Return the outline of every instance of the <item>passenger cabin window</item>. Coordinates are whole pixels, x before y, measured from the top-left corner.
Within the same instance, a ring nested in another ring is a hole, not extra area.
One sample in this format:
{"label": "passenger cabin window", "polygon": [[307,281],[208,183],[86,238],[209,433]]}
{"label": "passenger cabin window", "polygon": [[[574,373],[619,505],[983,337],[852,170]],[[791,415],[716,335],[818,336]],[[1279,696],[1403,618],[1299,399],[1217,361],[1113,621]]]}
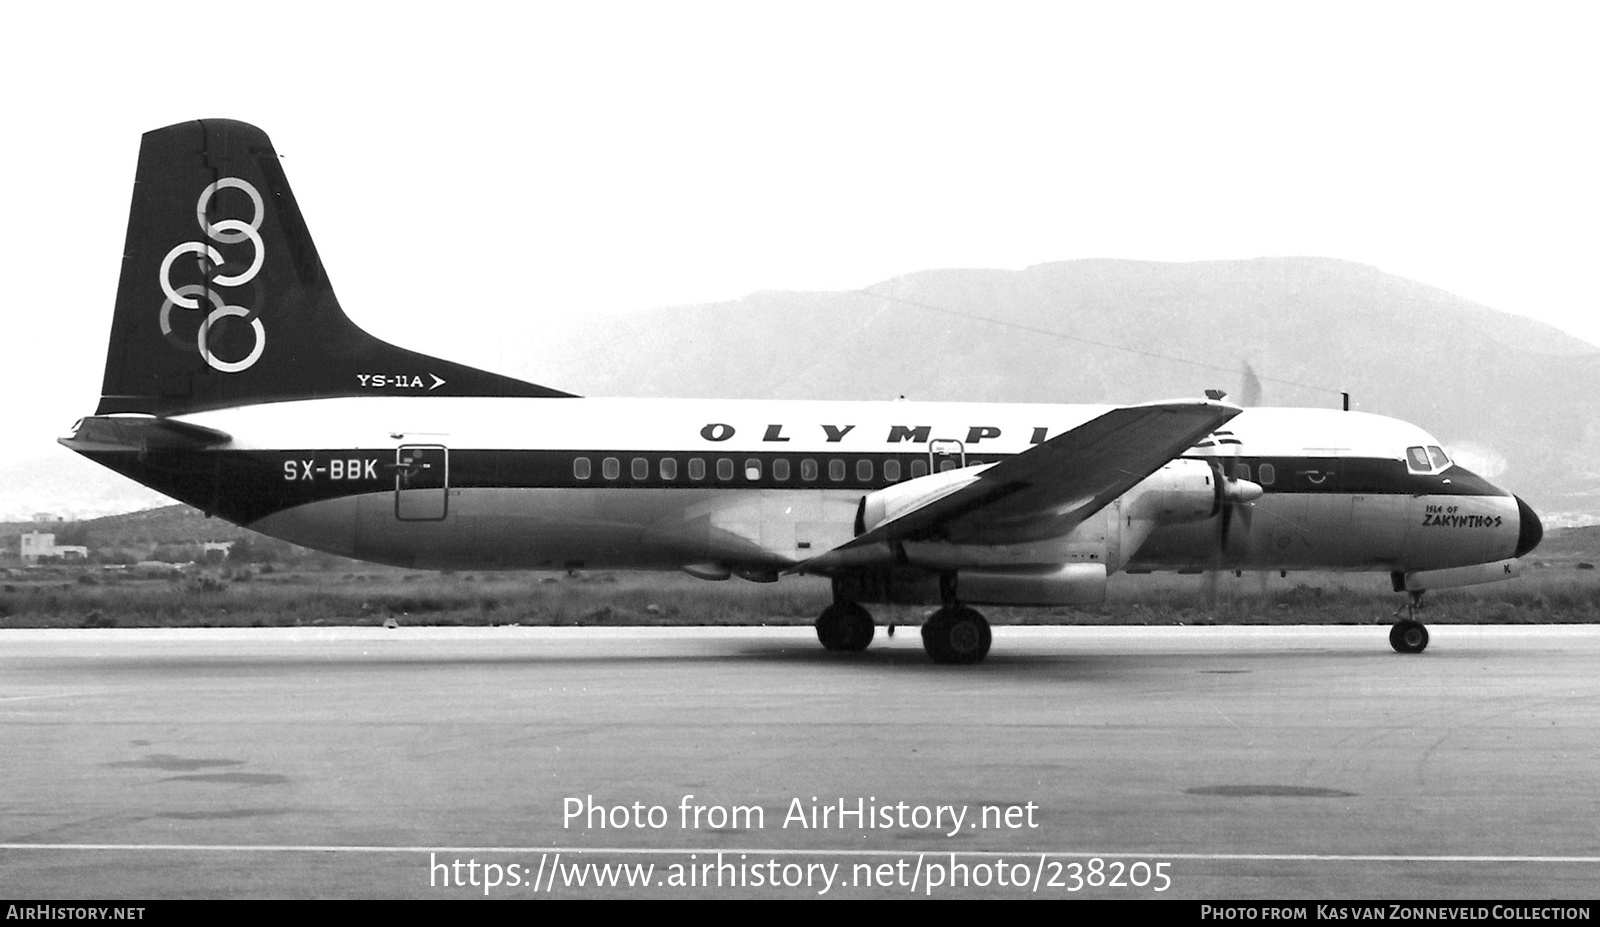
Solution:
{"label": "passenger cabin window", "polygon": [[762,469],[759,459],[747,459],[744,463],[744,475],[746,480],[751,481],[758,481],[761,479]]}
{"label": "passenger cabin window", "polygon": [[734,464],[732,460],[727,458],[722,458],[717,460],[717,466],[716,470],[718,479],[725,481],[732,480],[734,476]]}
{"label": "passenger cabin window", "polygon": [[620,474],[620,463],[618,459],[613,457],[608,457],[603,460],[602,469],[603,475],[605,479],[612,480],[617,479]]}
{"label": "passenger cabin window", "polygon": [[910,465],[910,473],[912,478],[918,478],[927,475],[929,471],[928,464],[926,460],[919,458],[912,461]]}
{"label": "passenger cabin window", "polygon": [[591,461],[586,457],[579,457],[574,460],[573,471],[574,477],[579,480],[588,480],[591,476]]}
{"label": "passenger cabin window", "polygon": [[1251,477],[1250,465],[1243,463],[1236,463],[1234,469],[1234,479],[1250,481]]}
{"label": "passenger cabin window", "polygon": [[856,474],[858,481],[865,482],[870,482],[873,478],[874,467],[872,460],[863,458],[857,461],[856,468]]}
{"label": "passenger cabin window", "polygon": [[1271,464],[1261,463],[1258,470],[1259,483],[1264,486],[1272,485],[1275,481],[1275,467]]}
{"label": "passenger cabin window", "polygon": [[844,480],[846,475],[846,465],[844,461],[839,459],[834,459],[829,462],[828,476],[830,480],[836,482],[840,482]]}
{"label": "passenger cabin window", "polygon": [[1407,449],[1408,468],[1413,472],[1428,473],[1432,468],[1426,449],[1420,446],[1414,446]]}
{"label": "passenger cabin window", "polygon": [[791,473],[791,467],[790,462],[786,459],[778,459],[773,461],[772,466],[772,474],[774,479],[778,481],[785,481],[789,480]]}
{"label": "passenger cabin window", "polygon": [[677,477],[678,464],[675,458],[662,458],[659,462],[659,469],[660,475],[663,480],[675,480]]}
{"label": "passenger cabin window", "polygon": [[643,458],[634,458],[631,462],[631,475],[634,480],[644,480],[648,478],[649,474],[649,464],[647,459]]}
{"label": "passenger cabin window", "polygon": [[890,459],[884,462],[883,469],[884,479],[889,482],[898,482],[901,478],[901,465],[899,461]]}
{"label": "passenger cabin window", "polygon": [[801,480],[807,482],[813,482],[817,480],[819,471],[817,462],[812,459],[804,459],[801,463]]}
{"label": "passenger cabin window", "polygon": [[701,481],[705,479],[706,475],[706,465],[704,460],[700,458],[691,458],[688,463],[688,468],[687,468],[689,479],[693,481]]}

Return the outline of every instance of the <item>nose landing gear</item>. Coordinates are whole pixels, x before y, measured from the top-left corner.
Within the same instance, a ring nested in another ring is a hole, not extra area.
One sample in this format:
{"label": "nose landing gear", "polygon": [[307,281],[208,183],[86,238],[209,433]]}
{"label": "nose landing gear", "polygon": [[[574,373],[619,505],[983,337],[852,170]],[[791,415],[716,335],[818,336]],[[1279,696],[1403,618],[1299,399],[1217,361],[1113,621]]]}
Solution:
{"label": "nose landing gear", "polygon": [[1422,608],[1423,591],[1411,591],[1407,602],[1395,611],[1395,617],[1399,617],[1401,611],[1405,611],[1406,617],[1399,620],[1392,626],[1389,637],[1392,648],[1397,652],[1413,654],[1420,653],[1428,646],[1429,634],[1423,623],[1415,618],[1415,613]]}

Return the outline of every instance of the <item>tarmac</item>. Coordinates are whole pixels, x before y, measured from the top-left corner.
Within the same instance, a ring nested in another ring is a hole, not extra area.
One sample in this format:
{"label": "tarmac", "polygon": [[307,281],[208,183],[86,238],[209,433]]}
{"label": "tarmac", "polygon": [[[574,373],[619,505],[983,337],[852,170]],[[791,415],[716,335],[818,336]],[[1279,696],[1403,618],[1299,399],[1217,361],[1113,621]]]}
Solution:
{"label": "tarmac", "polygon": [[1245,900],[1594,899],[1600,883],[1600,626],[1434,626],[1428,651],[1405,657],[1389,649],[1386,624],[1362,627],[996,627],[990,658],[973,668],[930,664],[912,627],[857,654],[826,653],[806,628],[364,628],[0,631],[0,895],[12,899],[638,897],[1023,897]]}

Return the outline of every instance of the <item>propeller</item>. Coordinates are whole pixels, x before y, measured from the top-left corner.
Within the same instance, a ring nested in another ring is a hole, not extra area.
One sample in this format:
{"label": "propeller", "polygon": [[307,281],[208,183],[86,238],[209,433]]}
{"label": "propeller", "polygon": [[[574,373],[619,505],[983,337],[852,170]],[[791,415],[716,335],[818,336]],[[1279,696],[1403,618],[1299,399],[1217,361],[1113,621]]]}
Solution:
{"label": "propeller", "polygon": [[1229,551],[1236,521],[1248,541],[1253,502],[1264,494],[1262,486],[1237,474],[1236,458],[1242,445],[1232,435],[1218,432],[1228,450],[1227,455],[1211,461],[1216,483],[1215,541],[1212,551],[1212,564],[1206,575],[1207,601],[1215,602],[1217,579],[1231,553],[1237,558],[1247,557],[1248,551]]}
{"label": "propeller", "polygon": [[1229,458],[1214,465],[1219,473],[1218,500],[1218,551],[1226,551],[1233,523],[1236,518],[1248,538],[1253,502],[1264,494],[1264,488],[1259,484],[1237,474],[1239,466],[1231,461],[1238,455],[1236,450]]}
{"label": "propeller", "polygon": [[1241,384],[1239,405],[1246,408],[1259,406],[1261,397],[1261,385],[1259,379],[1248,361],[1243,361],[1241,365]]}
{"label": "propeller", "polygon": [[[1242,442],[1230,429],[1216,431],[1211,437],[1219,453],[1211,462],[1216,482],[1216,534],[1211,567],[1206,574],[1206,599],[1210,604],[1216,601],[1217,580],[1228,557],[1230,540],[1236,518],[1248,540],[1250,530],[1250,520],[1253,502],[1264,494],[1264,487],[1248,479],[1248,471],[1241,475],[1238,458],[1242,450]],[[1259,403],[1261,394],[1260,382],[1248,362],[1242,362],[1242,383],[1238,405],[1248,408]],[[1219,400],[1227,394],[1209,389],[1206,395]]]}
{"label": "propeller", "polygon": [[[1226,445],[1227,459],[1224,464],[1228,470],[1219,486],[1220,517],[1219,534],[1219,549],[1226,550],[1231,525],[1236,512],[1247,538],[1249,534],[1251,504],[1265,493],[1263,487],[1249,479],[1248,467],[1242,470],[1237,459],[1242,450],[1242,442],[1229,433],[1230,442]],[[1262,391],[1260,381],[1248,361],[1241,361],[1241,388],[1238,403],[1241,407],[1248,408],[1259,405]]]}

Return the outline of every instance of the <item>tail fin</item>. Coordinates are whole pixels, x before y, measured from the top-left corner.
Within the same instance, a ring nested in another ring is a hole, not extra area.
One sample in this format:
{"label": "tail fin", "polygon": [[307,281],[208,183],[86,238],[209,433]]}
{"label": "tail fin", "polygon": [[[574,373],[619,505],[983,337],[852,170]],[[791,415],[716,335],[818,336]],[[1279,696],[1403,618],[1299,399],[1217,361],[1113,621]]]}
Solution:
{"label": "tail fin", "polygon": [[143,136],[101,399],[97,414],[133,412],[161,415],[254,403],[339,396],[386,394],[559,397],[569,394],[396,347],[365,332],[346,317],[332,289],[269,138],[254,126],[230,120],[203,120],[153,130]]}

